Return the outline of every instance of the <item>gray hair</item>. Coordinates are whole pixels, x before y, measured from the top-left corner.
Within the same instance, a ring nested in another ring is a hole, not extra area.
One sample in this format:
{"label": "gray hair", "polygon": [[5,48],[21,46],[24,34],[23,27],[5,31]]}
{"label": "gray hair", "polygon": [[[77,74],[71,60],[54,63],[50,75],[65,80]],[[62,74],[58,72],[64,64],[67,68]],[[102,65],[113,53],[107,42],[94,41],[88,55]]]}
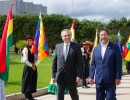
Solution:
{"label": "gray hair", "polygon": [[72,33],[69,29],[65,29],[61,31],[61,36],[63,36],[65,31],[69,33],[71,36],[72,34]]}

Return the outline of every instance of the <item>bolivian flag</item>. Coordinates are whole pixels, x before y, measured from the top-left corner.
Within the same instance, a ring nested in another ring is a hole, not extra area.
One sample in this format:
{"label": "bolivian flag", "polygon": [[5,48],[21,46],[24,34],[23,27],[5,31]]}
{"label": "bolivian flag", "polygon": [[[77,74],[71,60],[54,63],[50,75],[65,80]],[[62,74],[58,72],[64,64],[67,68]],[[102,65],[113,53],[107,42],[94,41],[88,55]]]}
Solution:
{"label": "bolivian flag", "polygon": [[124,46],[124,50],[122,54],[122,59],[123,57],[126,61],[130,61],[130,34],[129,37],[125,47]]}
{"label": "bolivian flag", "polygon": [[13,27],[13,23],[12,10],[13,3],[12,3],[9,10],[6,20],[2,36],[2,39],[0,45],[0,78],[6,82],[7,82],[8,78],[9,68],[9,59],[10,51],[9,53],[10,49],[11,44],[12,46],[12,42],[13,38],[12,40]]}

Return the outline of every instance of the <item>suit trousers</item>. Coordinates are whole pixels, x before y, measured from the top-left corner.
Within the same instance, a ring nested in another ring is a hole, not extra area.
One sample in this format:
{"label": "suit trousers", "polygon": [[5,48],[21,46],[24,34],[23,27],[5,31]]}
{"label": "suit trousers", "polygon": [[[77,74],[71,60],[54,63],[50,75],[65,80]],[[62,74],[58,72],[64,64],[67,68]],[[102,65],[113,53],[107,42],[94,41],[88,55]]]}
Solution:
{"label": "suit trousers", "polygon": [[66,73],[66,75],[64,72],[61,80],[58,84],[57,82],[57,91],[58,89],[57,96],[57,100],[64,100],[64,93],[66,86],[68,88],[69,92],[70,95],[72,100],[79,100],[78,91],[77,93],[77,88],[76,77],[74,77],[70,79],[71,76],[67,76],[71,74],[70,73]]}
{"label": "suit trousers", "polygon": [[[79,100],[79,97],[77,93],[77,84],[70,84],[72,85],[67,85],[67,86],[69,90],[69,94],[70,94],[72,100]],[[66,85],[57,85],[58,91],[57,96],[57,100],[64,100],[64,93],[66,86]]]}
{"label": "suit trousers", "polygon": [[115,94],[116,88],[116,87],[115,83],[107,84],[106,84],[102,82],[100,83],[96,83],[96,100],[105,100],[106,97],[106,100],[117,100],[116,97],[116,92]]}

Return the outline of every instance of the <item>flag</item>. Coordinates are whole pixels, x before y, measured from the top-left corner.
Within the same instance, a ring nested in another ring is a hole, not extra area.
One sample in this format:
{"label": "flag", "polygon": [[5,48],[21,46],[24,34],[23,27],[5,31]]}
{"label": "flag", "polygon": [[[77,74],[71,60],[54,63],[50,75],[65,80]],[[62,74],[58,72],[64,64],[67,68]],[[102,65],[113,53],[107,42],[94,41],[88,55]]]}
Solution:
{"label": "flag", "polygon": [[0,78],[6,82],[7,82],[8,78],[9,70],[9,61],[10,59],[9,60],[10,55],[10,51],[9,53],[10,49],[10,46],[12,46],[12,42],[13,40],[12,36],[13,32],[13,22],[12,9],[13,3],[12,3],[9,10],[6,20],[2,36],[2,39],[0,45]]}
{"label": "flag", "polygon": [[129,37],[125,47],[124,46],[124,50],[122,54],[122,59],[123,57],[126,61],[130,61],[130,34]]}
{"label": "flag", "polygon": [[117,36],[116,39],[115,44],[118,45],[119,48],[121,53],[122,53],[122,39],[120,35],[120,31],[119,31]]}
{"label": "flag", "polygon": [[93,49],[98,45],[98,30],[96,30],[96,36],[95,37]]}
{"label": "flag", "polygon": [[75,42],[75,30],[74,19],[71,26],[71,29],[72,36],[71,41],[74,42]]}
{"label": "flag", "polygon": [[40,13],[37,26],[36,31],[34,42],[33,48],[32,51],[35,55],[36,64],[39,64],[43,59],[49,55],[49,51],[48,44],[46,38],[43,24],[41,15],[41,11]]}
{"label": "flag", "polygon": [[91,52],[90,61],[91,62],[94,49],[98,44],[98,30],[96,30],[96,36],[95,36],[93,48]]}

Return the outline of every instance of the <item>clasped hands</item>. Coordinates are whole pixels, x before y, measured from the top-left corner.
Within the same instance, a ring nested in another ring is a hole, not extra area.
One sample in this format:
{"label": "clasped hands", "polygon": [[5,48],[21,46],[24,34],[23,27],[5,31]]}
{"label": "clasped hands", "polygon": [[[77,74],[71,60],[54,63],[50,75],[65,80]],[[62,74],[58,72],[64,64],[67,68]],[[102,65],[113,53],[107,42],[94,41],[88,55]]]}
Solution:
{"label": "clasped hands", "polygon": [[32,64],[32,67],[31,67],[34,72],[36,69],[36,65],[34,64]]}

